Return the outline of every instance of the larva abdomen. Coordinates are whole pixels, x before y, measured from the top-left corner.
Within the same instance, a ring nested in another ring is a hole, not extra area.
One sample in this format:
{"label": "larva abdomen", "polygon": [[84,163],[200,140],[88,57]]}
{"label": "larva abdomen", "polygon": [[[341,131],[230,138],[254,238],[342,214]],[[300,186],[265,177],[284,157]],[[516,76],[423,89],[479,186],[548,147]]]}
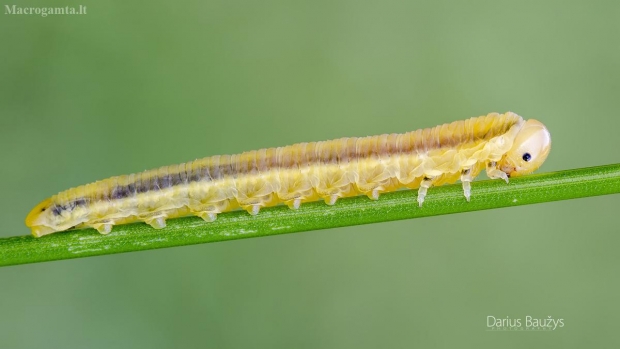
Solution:
{"label": "larva abdomen", "polygon": [[27,216],[26,223],[36,237],[74,227],[94,227],[103,233],[109,232],[114,224],[143,221],[157,228],[165,227],[165,219],[191,214],[213,221],[217,214],[240,207],[255,215],[263,207],[284,203],[296,209],[301,203],[323,199],[329,204],[335,204],[338,198],[363,194],[376,200],[381,192],[393,191],[403,186],[414,189],[419,187],[418,202],[422,203],[429,187],[462,180],[465,198],[469,199],[470,182],[485,166],[490,177],[507,179],[511,175],[529,173],[538,167],[546,157],[550,146],[550,137],[543,125],[534,120],[525,121],[514,113],[494,114],[401,134],[386,134],[377,136],[344,138],[328,141],[303,143],[277,148],[269,148],[232,155],[218,155],[130,175],[114,177],[62,192],[42,202]]}

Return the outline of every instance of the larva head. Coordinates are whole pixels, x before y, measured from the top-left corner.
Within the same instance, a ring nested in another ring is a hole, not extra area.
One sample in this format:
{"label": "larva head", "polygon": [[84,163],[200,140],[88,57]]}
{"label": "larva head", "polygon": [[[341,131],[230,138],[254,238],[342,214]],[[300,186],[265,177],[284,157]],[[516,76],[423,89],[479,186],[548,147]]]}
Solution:
{"label": "larva head", "polygon": [[551,145],[550,133],[542,123],[536,120],[531,119],[526,121],[515,137],[512,147],[500,161],[498,165],[500,169],[511,177],[515,177],[531,173],[539,168],[546,159],[549,153]]}
{"label": "larva head", "polygon": [[56,225],[52,222],[54,221],[52,212],[54,204],[53,204],[51,199],[46,199],[33,208],[27,216],[25,222],[26,226],[31,229],[32,233],[35,237],[40,237],[60,230],[53,227]]}

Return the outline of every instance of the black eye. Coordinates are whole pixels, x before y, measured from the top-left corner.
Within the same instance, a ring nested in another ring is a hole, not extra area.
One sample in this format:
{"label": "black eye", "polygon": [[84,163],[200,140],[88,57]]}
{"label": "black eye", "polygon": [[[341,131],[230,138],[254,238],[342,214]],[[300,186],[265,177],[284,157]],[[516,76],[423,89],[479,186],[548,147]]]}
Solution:
{"label": "black eye", "polygon": [[531,159],[532,158],[530,154],[528,153],[524,153],[522,157],[523,160],[527,162],[529,162]]}

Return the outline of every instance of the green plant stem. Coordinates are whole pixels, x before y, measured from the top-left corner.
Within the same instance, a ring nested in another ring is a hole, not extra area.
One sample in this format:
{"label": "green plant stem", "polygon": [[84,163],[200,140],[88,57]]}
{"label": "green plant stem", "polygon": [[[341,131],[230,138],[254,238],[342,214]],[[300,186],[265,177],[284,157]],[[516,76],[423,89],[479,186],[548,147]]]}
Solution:
{"label": "green plant stem", "polygon": [[101,235],[93,229],[70,231],[37,238],[28,235],[0,239],[0,266],[4,266],[84,257],[213,242],[373,223],[530,204],[610,194],[620,193],[620,164],[539,174],[511,179],[510,185],[500,180],[489,180],[472,183],[472,195],[470,203],[465,201],[460,184],[431,188],[422,208],[418,207],[415,191],[406,190],[383,194],[378,201],[373,201],[364,196],[339,200],[333,207],[321,202],[306,203],[298,211],[281,206],[262,210],[256,217],[242,211],[220,214],[215,222],[207,223],[196,217],[189,217],[169,220],[166,229],[156,230],[142,223],[115,226],[109,235]]}

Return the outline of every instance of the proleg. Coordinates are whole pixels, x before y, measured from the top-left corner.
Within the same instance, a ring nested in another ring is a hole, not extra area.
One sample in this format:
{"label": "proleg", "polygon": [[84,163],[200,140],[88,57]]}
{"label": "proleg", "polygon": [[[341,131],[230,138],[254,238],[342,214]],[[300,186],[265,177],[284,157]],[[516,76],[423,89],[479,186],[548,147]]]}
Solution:
{"label": "proleg", "polygon": [[305,202],[321,200],[332,206],[341,198],[362,195],[377,201],[381,193],[394,191],[404,187],[417,190],[418,205],[422,206],[427,195],[432,195],[432,187],[462,181],[465,200],[469,201],[472,195],[471,183],[483,169],[490,178],[508,181],[510,177],[531,173],[540,167],[547,157],[551,146],[550,134],[543,124],[535,120],[525,120],[516,114],[508,112],[504,114],[492,113],[488,115],[405,133],[346,138],[319,142],[301,143],[289,146],[257,150],[234,155],[218,155],[134,174],[114,177],[61,192],[41,202],[27,215],[26,224],[37,237],[73,228],[94,228],[103,234],[110,233],[115,225],[142,221],[157,229],[165,227],[167,219],[191,215],[198,216],[208,222],[216,220],[217,214],[241,208],[253,215],[259,214],[262,208],[282,204],[296,210]]}

